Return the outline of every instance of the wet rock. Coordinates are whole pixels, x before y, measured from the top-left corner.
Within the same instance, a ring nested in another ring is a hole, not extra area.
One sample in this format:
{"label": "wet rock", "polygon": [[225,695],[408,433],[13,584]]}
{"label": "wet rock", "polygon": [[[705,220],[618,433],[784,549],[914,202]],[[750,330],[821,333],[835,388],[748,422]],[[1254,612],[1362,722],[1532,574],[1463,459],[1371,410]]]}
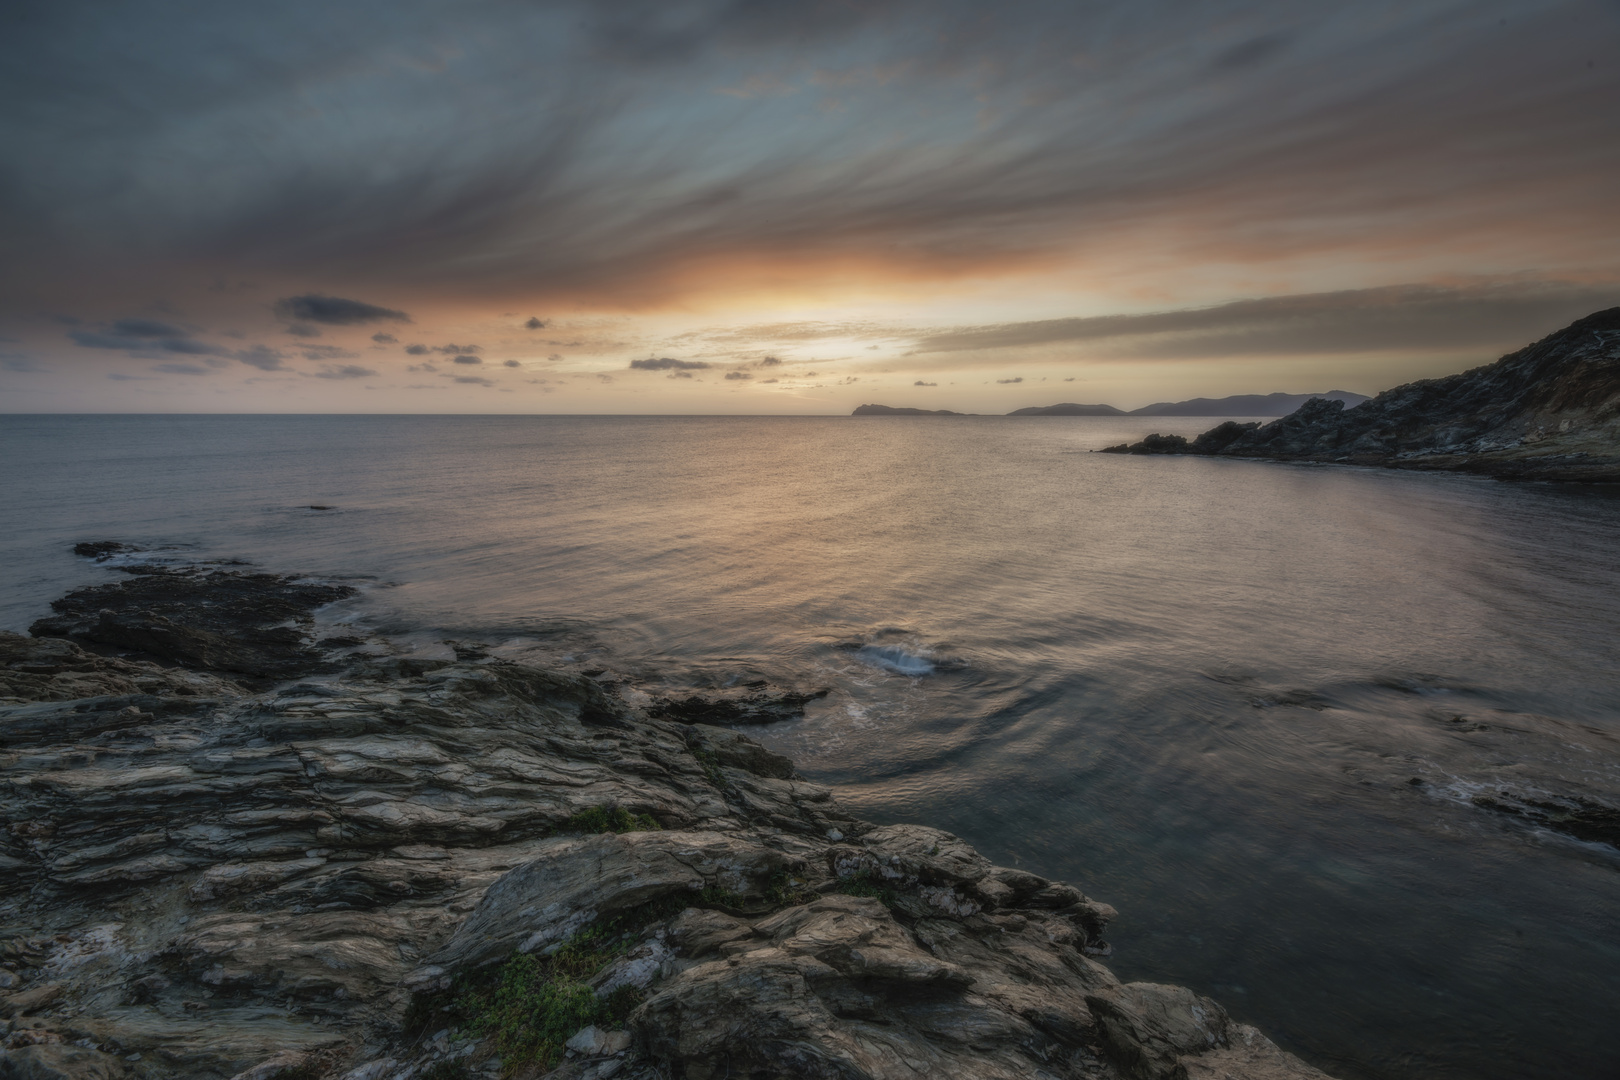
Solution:
{"label": "wet rock", "polygon": [[1119,444],[1105,448],[1098,452],[1121,454],[1183,454],[1189,451],[1189,443],[1184,437],[1177,435],[1163,435],[1154,432],[1135,444]]}
{"label": "wet rock", "polygon": [[1183,1058],[1228,1048],[1228,1016],[1218,1004],[1185,988],[1144,983],[1131,983],[1087,996],[1087,1002],[1098,1019],[1104,1045],[1115,1061],[1137,1080],[1175,1080],[1184,1073]]}
{"label": "wet rock", "polygon": [[264,679],[287,679],[332,668],[330,661],[311,643],[312,615],[317,608],[356,595],[351,587],[316,583],[274,574],[139,567],[128,580],[78,589],[51,604],[55,615],[37,621],[29,628],[33,636],[63,638],[121,649],[194,668]]}
{"label": "wet rock", "polygon": [[628,1049],[631,1041],[630,1033],[626,1031],[610,1031],[591,1025],[578,1032],[565,1043],[566,1048],[580,1054],[595,1056],[619,1054]]}
{"label": "wet rock", "polygon": [[829,690],[823,689],[808,692],[790,691],[777,691],[756,687],[745,687],[734,690],[720,690],[680,697],[656,698],[646,711],[649,716],[687,724],[722,725],[739,725],[764,724],[803,717],[806,704],[826,696]]}
{"label": "wet rock", "polygon": [[119,1080],[127,1075],[125,1067],[118,1059],[93,1049],[61,1044],[36,1044],[8,1050],[0,1050],[0,1080]]}
{"label": "wet rock", "polygon": [[647,832],[550,839],[537,844],[538,857],[499,879],[433,963],[451,969],[476,968],[505,959],[514,952],[542,951],[563,941],[593,921],[672,896],[692,896],[709,887],[745,898],[764,894],[776,872],[789,869],[794,861],[783,853],[750,840],[716,832]]}
{"label": "wet rock", "polygon": [[73,548],[74,555],[103,562],[117,555],[133,554],[145,550],[136,545],[117,541],[103,540],[76,543]]}
{"label": "wet rock", "polygon": [[1216,454],[1235,443],[1249,433],[1258,429],[1261,425],[1257,422],[1239,423],[1235,421],[1226,421],[1221,424],[1197,436],[1188,447],[1188,452],[1195,454]]}
{"label": "wet rock", "polygon": [[66,993],[65,983],[53,981],[37,985],[8,995],[0,1000],[0,1017],[26,1016],[46,1010],[59,1001]]}
{"label": "wet rock", "polygon": [[1536,796],[1502,789],[1493,795],[1475,795],[1469,800],[1476,806],[1520,819],[1530,824],[1550,829],[1582,841],[1608,844],[1620,849],[1620,810],[1592,799],[1575,796]]}

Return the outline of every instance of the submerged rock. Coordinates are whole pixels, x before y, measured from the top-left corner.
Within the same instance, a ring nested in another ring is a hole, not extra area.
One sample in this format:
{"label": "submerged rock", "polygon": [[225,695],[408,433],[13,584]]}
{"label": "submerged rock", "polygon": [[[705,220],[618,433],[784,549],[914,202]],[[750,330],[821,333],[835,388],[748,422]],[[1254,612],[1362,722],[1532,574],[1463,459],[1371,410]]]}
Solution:
{"label": "submerged rock", "polygon": [[29,630],[36,637],[62,638],[110,647],[188,667],[264,679],[288,679],[334,667],[312,640],[313,614],[319,607],[355,596],[356,589],[266,573],[132,566],[127,580],[77,589],[51,604],[54,615],[36,621]]}
{"label": "submerged rock", "polygon": [[[94,654],[63,638],[0,636],[0,1013],[0,1076],[234,1078],[284,1075],[401,1080],[426,1074],[488,1076],[524,1061],[557,1066],[557,1078],[774,1076],[877,1077],[1316,1077],[1320,1075],[1185,989],[1121,983],[1091,957],[1114,910],[1071,886],[991,863],[958,837],[918,825],[871,826],[842,809],[827,788],[797,779],[791,762],[730,729],[688,724],[632,706],[592,679],[469,653],[457,661],[357,660],[342,670],[274,650],[300,678],[257,691],[213,674]],[[322,597],[294,579],[202,573],[134,576],[124,609],[202,650],[170,655],[235,673],[220,658],[264,654],[253,596],[295,621]],[[509,1038],[474,1011],[481,992],[515,972],[561,972],[559,1015]],[[58,616],[69,624],[92,603],[81,590]]]}
{"label": "submerged rock", "polygon": [[686,723],[714,725],[763,724],[802,717],[807,704],[828,695],[826,688],[808,692],[794,691],[778,691],[755,685],[732,690],[718,690],[678,697],[657,697],[647,709],[648,715]]}

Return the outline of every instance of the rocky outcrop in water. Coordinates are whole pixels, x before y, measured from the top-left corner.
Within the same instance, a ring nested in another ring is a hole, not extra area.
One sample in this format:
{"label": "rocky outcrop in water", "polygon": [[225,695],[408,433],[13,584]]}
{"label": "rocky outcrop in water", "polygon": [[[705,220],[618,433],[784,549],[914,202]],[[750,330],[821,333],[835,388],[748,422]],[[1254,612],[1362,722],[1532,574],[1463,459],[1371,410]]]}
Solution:
{"label": "rocky outcrop in water", "polygon": [[1596,313],[1495,363],[1441,379],[1419,381],[1394,388],[1351,410],[1335,401],[1314,398],[1289,416],[1230,438],[1230,422],[1190,443],[1178,436],[1153,435],[1137,444],[1111,447],[1105,452],[1140,454],[1171,453],[1471,472],[1505,479],[1592,482],[1620,482],[1620,307]]}
{"label": "rocky outcrop in water", "polygon": [[1175,402],[1160,402],[1129,411],[1131,416],[1285,416],[1295,411],[1313,398],[1342,401],[1347,408],[1354,408],[1371,399],[1365,395],[1339,390],[1318,394],[1291,394],[1283,393],[1236,395],[1216,399],[1198,398]]}
{"label": "rocky outcrop in water", "polygon": [[[29,637],[0,637],[0,1077],[418,1080],[551,1073],[564,1078],[872,1077],[1316,1078],[1319,1074],[1189,989],[1120,981],[1097,961],[1112,909],[1071,886],[991,863],[955,836],[917,825],[873,826],[844,811],[827,788],[800,780],[789,760],[728,729],[653,717],[582,671],[542,669],[464,650],[456,661],[332,654],[309,645],[271,653],[283,680],[267,687],[257,650],[265,621],[235,616],[250,640],[237,643],[215,613],[249,611],[253,594],[308,602],[307,582],[216,570],[181,578],[147,575],[87,592]],[[166,662],[92,652],[49,631],[96,632],[87,595],[132,626],[164,626],[164,634],[85,638],[101,649],[155,645]]]}

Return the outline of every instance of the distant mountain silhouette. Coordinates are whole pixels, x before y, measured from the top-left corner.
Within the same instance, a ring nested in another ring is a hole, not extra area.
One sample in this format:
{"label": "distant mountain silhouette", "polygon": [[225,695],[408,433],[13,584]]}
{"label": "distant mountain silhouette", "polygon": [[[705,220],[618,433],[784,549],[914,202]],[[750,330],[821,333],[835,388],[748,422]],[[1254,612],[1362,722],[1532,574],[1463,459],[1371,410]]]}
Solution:
{"label": "distant mountain silhouette", "polygon": [[1318,398],[1342,402],[1346,408],[1353,408],[1371,399],[1364,395],[1338,390],[1320,394],[1288,394],[1279,392],[1266,395],[1236,395],[1218,399],[1197,398],[1179,402],[1161,402],[1133,410],[1129,415],[1160,416],[1283,416],[1291,414],[1311,399]]}
{"label": "distant mountain silhouette", "polygon": [[1007,415],[1014,416],[1103,416],[1126,415],[1123,411],[1113,406],[1104,404],[1090,404],[1062,403],[1043,407],[1028,407],[1015,410]]}
{"label": "distant mountain silhouette", "polygon": [[972,415],[945,410],[929,410],[911,407],[894,407],[878,404],[862,404],[853,410],[852,415],[866,416],[907,415],[951,416]]}

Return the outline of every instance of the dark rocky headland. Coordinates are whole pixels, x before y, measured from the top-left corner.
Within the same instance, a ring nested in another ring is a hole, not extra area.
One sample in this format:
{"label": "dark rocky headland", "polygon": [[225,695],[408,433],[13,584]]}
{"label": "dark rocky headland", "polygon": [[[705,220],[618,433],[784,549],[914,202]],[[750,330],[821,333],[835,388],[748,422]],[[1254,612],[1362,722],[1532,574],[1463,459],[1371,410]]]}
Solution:
{"label": "dark rocky headland", "polygon": [[[753,685],[728,696],[640,700],[608,672],[526,666],[460,646],[453,661],[391,655],[385,642],[319,631],[315,608],[350,594],[344,586],[228,568],[142,565],[126,563],[127,581],[76,590],[25,636],[0,633],[0,1078],[183,1078],[403,1080],[552,1075],[562,1078],[1126,1078],[1176,1080],[1323,1078],[1209,999],[1177,986],[1120,982],[1099,960],[1113,909],[1071,886],[991,863],[955,836],[919,825],[876,826],[850,816],[826,788],[799,779],[791,762],[715,721],[775,719],[802,708],[807,696]],[[84,555],[129,554],[104,544]]]}
{"label": "dark rocky headland", "polygon": [[1137,444],[1109,447],[1104,453],[1183,454],[1469,472],[1510,480],[1620,482],[1620,307],[1593,314],[1492,364],[1444,378],[1413,382],[1387,391],[1350,410],[1337,400],[1313,399],[1288,416],[1264,425],[1227,422],[1189,441],[1180,436],[1151,435]]}

